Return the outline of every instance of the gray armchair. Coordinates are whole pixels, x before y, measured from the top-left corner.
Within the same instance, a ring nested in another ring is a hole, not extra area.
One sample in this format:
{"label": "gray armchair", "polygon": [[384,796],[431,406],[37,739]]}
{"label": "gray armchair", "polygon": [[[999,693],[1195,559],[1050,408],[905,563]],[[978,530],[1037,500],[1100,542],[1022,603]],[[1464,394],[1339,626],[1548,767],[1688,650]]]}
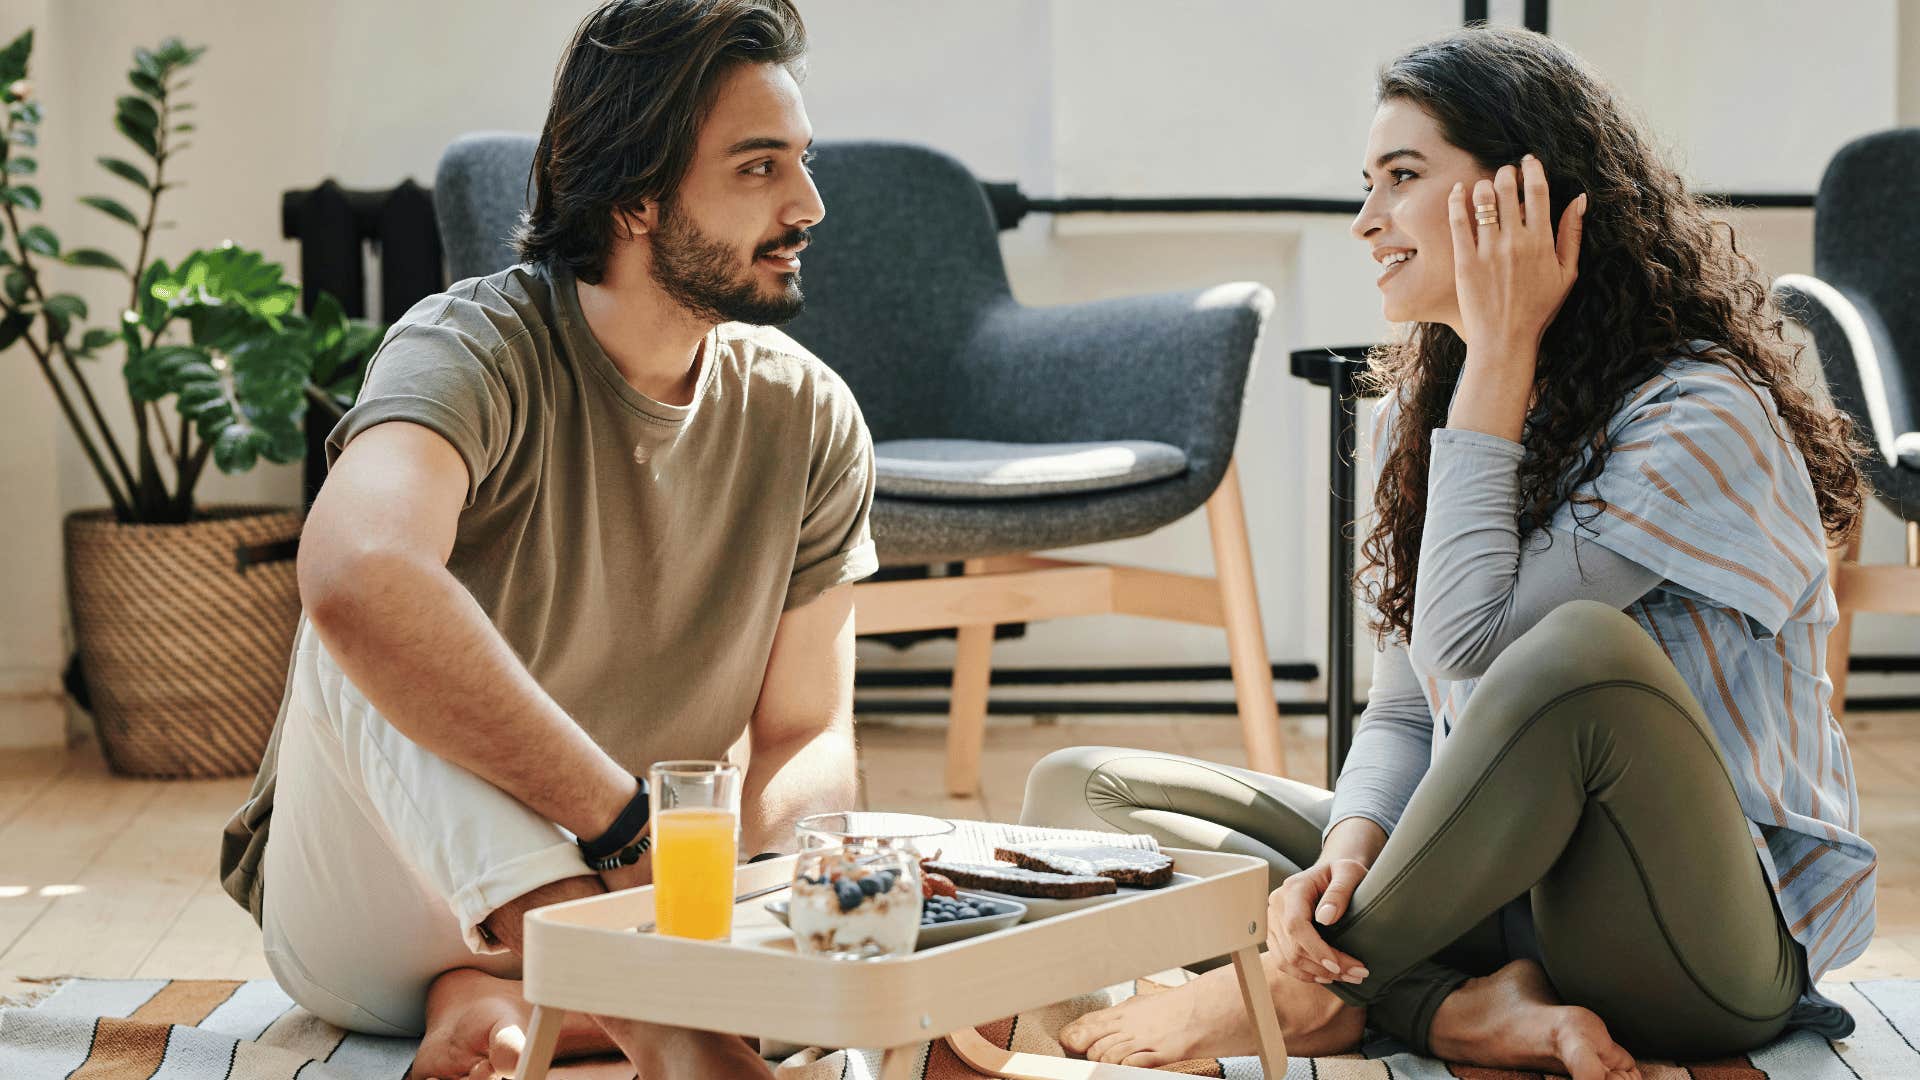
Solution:
{"label": "gray armchair", "polygon": [[[979,183],[958,162],[925,148],[898,144],[830,143],[820,145],[813,170],[828,211],[805,256],[806,311],[786,329],[843,377],[857,396],[876,443],[875,540],[883,564],[964,563],[963,575],[865,583],[855,588],[857,628],[863,634],[955,627],[959,634],[948,739],[947,787],[961,795],[977,787],[994,624],[1089,614],[1130,614],[1225,627],[1248,759],[1263,772],[1285,773],[1279,726],[1233,456],[1244,390],[1272,294],[1256,283],[1051,308],[1023,308],[1010,294],[989,206]],[[519,135],[480,135],[456,141],[442,160],[434,196],[452,280],[489,273],[513,261],[504,240],[522,208],[534,141]],[[1203,507],[1209,512],[1217,579],[1034,557],[1033,552],[1143,535]]]}
{"label": "gray armchair", "polygon": [[1828,166],[1817,191],[1815,210],[1815,276],[1784,275],[1774,283],[1774,296],[1784,314],[1805,326],[1813,337],[1834,402],[1851,416],[1870,450],[1864,469],[1879,501],[1907,524],[1906,565],[1861,565],[1859,535],[1833,554],[1833,585],[1842,615],[1830,639],[1827,667],[1834,684],[1833,711],[1842,714],[1853,614],[1862,611],[1920,614],[1920,268],[1912,257],[1913,242],[1920,241],[1920,217],[1903,197],[1912,193],[1906,181],[1920,169],[1920,127],[1868,135],[1843,147]]}

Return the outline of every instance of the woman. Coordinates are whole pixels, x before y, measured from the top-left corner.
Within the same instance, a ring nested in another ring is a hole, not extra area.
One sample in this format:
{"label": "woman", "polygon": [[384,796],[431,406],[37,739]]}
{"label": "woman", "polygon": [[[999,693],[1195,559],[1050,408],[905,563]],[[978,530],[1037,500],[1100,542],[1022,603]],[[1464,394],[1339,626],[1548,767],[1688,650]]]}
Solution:
{"label": "woman", "polygon": [[[1568,1072],[1576,1080],[1639,1077],[1633,1053],[1697,1059],[1750,1050],[1792,1024],[1845,1035],[1852,1019],[1812,990],[1819,974],[1860,954],[1872,932],[1875,854],[1858,833],[1858,801],[1845,737],[1826,707],[1825,640],[1836,616],[1824,548],[1857,527],[1862,491],[1847,423],[1794,382],[1794,360],[1750,265],[1582,63],[1542,35],[1474,28],[1417,48],[1384,69],[1362,172],[1369,194],[1352,230],[1374,253],[1387,317],[1412,329],[1375,359],[1386,402],[1375,425],[1376,515],[1360,583],[1380,642],[1369,703],[1335,792],[1190,759],[1108,748],[1074,748],[1041,761],[1028,781],[1026,822],[1149,831],[1169,844],[1261,853],[1286,877],[1271,899],[1265,969],[1295,1054],[1351,1049],[1366,1025],[1451,1060]],[[1065,1031],[1066,1045],[1098,1060],[1138,1065],[1254,1051],[1234,978],[1222,968],[1186,986],[1085,1017]]]}

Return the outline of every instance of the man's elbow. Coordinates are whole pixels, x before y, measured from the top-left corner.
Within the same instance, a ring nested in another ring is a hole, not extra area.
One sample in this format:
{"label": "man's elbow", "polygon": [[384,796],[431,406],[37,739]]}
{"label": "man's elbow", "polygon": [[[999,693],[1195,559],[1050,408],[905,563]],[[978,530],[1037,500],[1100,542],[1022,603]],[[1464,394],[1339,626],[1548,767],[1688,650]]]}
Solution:
{"label": "man's elbow", "polygon": [[376,546],[352,547],[303,545],[297,560],[296,573],[302,608],[309,621],[323,633],[345,629],[368,611],[370,599],[390,592],[393,583],[405,574],[418,572],[417,561],[407,554]]}

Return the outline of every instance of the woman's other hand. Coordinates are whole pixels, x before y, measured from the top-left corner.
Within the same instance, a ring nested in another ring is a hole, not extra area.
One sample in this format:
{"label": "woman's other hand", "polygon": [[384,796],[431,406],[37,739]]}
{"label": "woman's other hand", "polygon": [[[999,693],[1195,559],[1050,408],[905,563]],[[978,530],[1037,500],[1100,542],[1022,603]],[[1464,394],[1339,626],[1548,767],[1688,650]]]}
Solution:
{"label": "woman's other hand", "polygon": [[1268,948],[1284,970],[1305,981],[1328,984],[1336,980],[1356,984],[1369,974],[1363,963],[1325,943],[1317,927],[1332,924],[1345,913],[1354,891],[1368,870],[1366,864],[1357,859],[1339,858],[1322,862],[1289,877],[1270,894],[1268,916]]}

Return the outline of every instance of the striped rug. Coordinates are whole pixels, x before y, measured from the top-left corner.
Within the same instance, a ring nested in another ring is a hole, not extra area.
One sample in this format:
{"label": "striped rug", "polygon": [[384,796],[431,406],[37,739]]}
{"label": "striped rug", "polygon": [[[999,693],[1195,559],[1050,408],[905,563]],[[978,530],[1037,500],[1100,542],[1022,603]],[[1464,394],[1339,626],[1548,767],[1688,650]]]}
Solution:
{"label": "striped rug", "polygon": [[[74,979],[33,1005],[0,1009],[0,1078],[7,1080],[401,1080],[414,1054],[414,1041],[346,1033],[297,1008],[271,980],[239,981]],[[1686,1065],[1642,1064],[1646,1080],[1872,1080],[1920,1077],[1920,981],[1887,981],[1826,985],[1825,992],[1852,1010],[1860,1026],[1853,1037],[1838,1044],[1802,1031],[1737,1059]],[[1290,1059],[1286,1080],[1536,1080],[1541,1074],[1465,1066],[1376,1049],[1374,1055]],[[984,1026],[981,1034],[1003,1048],[1038,1054],[1061,1054],[1053,1034],[1076,1016],[1131,995],[1135,987],[1124,986]],[[780,1080],[868,1080],[879,1075],[879,1055],[862,1051],[830,1051],[814,1048],[785,1055],[779,1066]],[[1252,1057],[1184,1062],[1166,1071],[1239,1080],[1260,1080],[1263,1071]],[[935,1042],[921,1054],[920,1080],[973,1080],[979,1075],[961,1063],[943,1042]]]}

